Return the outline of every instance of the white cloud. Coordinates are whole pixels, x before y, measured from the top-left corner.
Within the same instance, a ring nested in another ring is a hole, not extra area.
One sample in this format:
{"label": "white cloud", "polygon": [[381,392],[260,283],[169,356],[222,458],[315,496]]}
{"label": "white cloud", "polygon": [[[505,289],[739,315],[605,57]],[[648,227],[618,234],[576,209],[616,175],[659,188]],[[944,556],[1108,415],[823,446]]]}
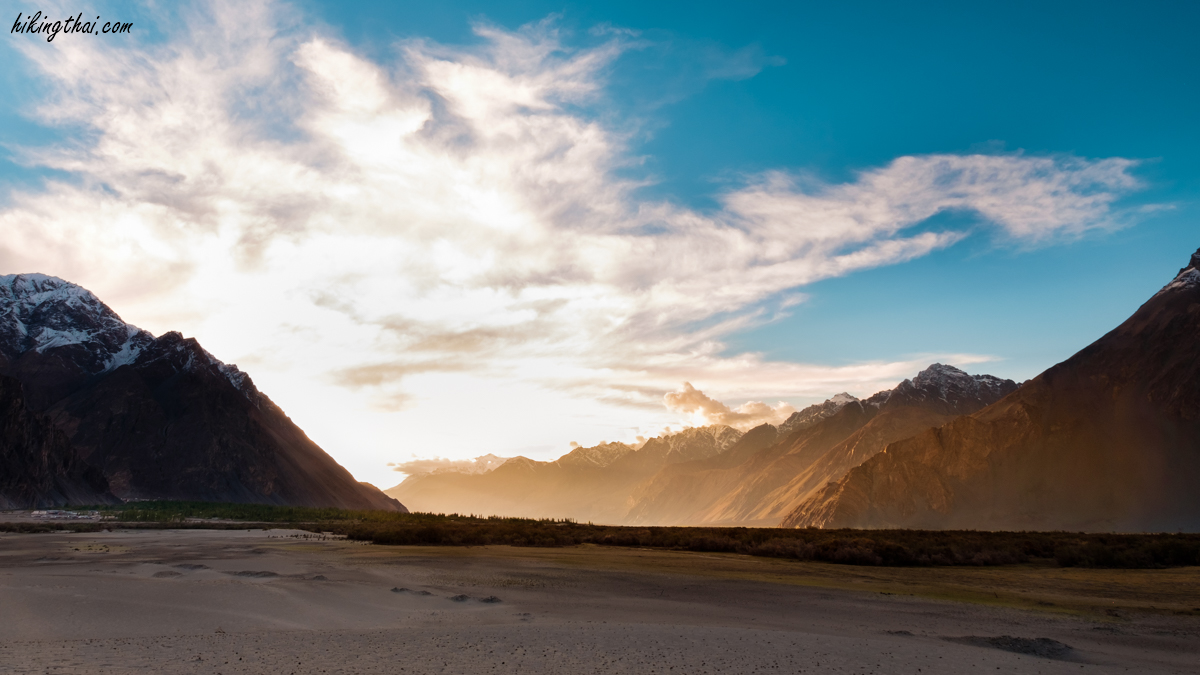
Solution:
{"label": "white cloud", "polygon": [[778,425],[795,411],[795,407],[785,402],[780,402],[773,406],[757,401],[747,402],[734,409],[709,397],[686,381],[679,390],[664,394],[664,405],[671,411],[682,415],[695,426],[704,426],[716,424],[726,425],[745,430],[764,424]]}
{"label": "white cloud", "polygon": [[[561,423],[608,429],[592,401],[625,407],[642,425],[662,427],[661,395],[686,379],[727,397],[825,397],[838,390],[867,395],[919,370],[929,359],[835,367],[769,362],[754,354],[725,355],[722,337],[763,320],[763,303],[813,281],[917,258],[962,239],[964,231],[922,231],[918,225],[941,211],[969,211],[1013,241],[1037,244],[1112,226],[1112,201],[1137,186],[1129,160],[1009,155],[904,156],[842,184],[825,184],[780,171],[753,176],[721,196],[721,208],[710,212],[639,198],[638,183],[616,176],[637,163],[626,137],[587,112],[605,92],[605,77],[629,44],[620,32],[598,47],[571,49],[548,21],[512,32],[480,24],[478,45],[461,49],[415,40],[402,45],[397,63],[376,63],[308,27],[283,27],[278,6],[236,4],[189,13],[186,26],[161,45],[72,40],[18,45],[54,92],[36,112],[42,122],[83,127],[72,143],[24,151],[27,162],[70,172],[78,181],[49,180],[41,191],[14,194],[0,217],[0,271],[43,271],[81,283],[150,331],[183,329],[224,359],[240,361],[268,391],[326,446],[361,473],[396,442],[392,428],[403,418],[407,441],[425,454],[444,454],[445,421],[490,405],[496,410],[492,433],[513,440],[558,409]],[[457,442],[463,453],[487,451],[481,434]],[[750,75],[766,58],[751,50],[739,72]],[[361,429],[347,436],[339,425],[356,419]],[[793,292],[778,303],[782,308],[803,298]],[[959,366],[983,358],[959,354]]]}

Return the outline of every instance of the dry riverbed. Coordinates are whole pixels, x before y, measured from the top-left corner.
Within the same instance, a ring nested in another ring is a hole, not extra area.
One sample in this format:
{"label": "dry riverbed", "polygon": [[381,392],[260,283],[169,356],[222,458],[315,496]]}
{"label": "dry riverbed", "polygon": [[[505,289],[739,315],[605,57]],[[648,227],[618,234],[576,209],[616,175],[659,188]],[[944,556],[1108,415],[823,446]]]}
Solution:
{"label": "dry riverbed", "polygon": [[122,530],[83,534],[0,534],[0,672],[18,673],[892,673],[1200,673],[1200,569],[1093,570],[1027,566],[987,568],[865,568],[732,555],[640,550],[589,546],[556,549],[370,546],[293,531]]}

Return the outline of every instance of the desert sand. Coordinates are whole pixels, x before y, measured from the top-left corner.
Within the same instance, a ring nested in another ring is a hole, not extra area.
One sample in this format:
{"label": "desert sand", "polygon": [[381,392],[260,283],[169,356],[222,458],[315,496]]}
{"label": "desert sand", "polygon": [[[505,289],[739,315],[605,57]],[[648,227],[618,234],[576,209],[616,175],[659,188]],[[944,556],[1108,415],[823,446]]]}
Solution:
{"label": "desert sand", "polygon": [[1200,569],[1131,571],[1000,568],[903,570],[839,566],[727,555],[584,547],[563,549],[380,547],[291,531],[121,530],[86,534],[0,534],[0,673],[766,673],[1200,673]]}

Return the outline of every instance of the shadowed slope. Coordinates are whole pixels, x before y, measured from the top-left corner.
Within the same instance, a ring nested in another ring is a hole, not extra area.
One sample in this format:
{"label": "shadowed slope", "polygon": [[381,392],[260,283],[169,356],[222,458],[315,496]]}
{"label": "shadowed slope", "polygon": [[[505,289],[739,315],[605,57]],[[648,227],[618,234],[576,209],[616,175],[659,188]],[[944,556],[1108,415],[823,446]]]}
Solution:
{"label": "shadowed slope", "polygon": [[109,493],[106,480],[100,471],[82,461],[64,433],[44,416],[28,409],[20,382],[12,378],[0,376],[0,509],[41,508],[69,504],[94,504],[115,503],[119,501]]}

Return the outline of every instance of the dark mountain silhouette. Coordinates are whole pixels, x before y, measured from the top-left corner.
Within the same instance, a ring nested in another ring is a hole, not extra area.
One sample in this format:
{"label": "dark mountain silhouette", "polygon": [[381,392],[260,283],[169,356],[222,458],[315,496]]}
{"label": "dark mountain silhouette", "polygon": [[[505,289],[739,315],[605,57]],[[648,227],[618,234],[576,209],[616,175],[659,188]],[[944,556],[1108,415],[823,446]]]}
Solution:
{"label": "dark mountain silhouette", "polygon": [[[123,499],[177,499],[370,509],[404,510],[403,506],[371,486],[359,483],[314,443],[241,371],[216,359],[193,340],[173,332],[157,337],[127,324],[88,290],[54,277],[30,274],[0,276],[0,374],[19,380],[27,409],[49,420],[66,436],[76,459],[100,471],[113,495]],[[59,491],[64,502],[89,501],[76,493]]]}
{"label": "dark mountain silhouette", "polygon": [[1171,531],[1200,529],[1200,340],[1200,250],[1176,277],[1117,328],[986,409],[895,443],[795,509],[783,523],[788,526]]}

